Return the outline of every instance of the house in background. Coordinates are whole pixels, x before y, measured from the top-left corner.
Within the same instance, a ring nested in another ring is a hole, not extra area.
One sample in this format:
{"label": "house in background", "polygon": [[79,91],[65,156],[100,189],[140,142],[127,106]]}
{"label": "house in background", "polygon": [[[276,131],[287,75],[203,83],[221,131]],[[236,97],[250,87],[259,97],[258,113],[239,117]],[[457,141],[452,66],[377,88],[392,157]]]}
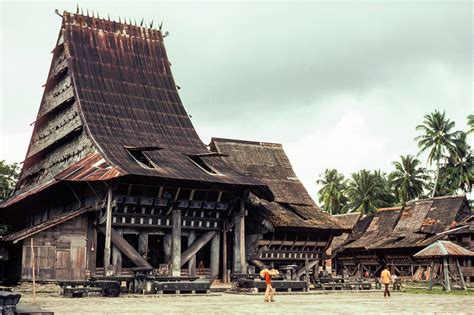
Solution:
{"label": "house in background", "polygon": [[[448,238],[452,230],[460,224],[464,227],[460,231],[466,228],[468,218],[472,217],[470,208],[465,196],[446,196],[408,202],[406,206],[386,209],[382,209],[371,215],[360,216],[353,225],[352,231],[345,240],[334,246],[336,251],[334,264],[338,267],[338,273],[345,273],[352,276],[360,276],[366,271],[373,275],[378,274],[382,265],[387,264],[391,266],[392,271],[403,277],[422,280],[430,262],[412,258],[414,254],[437,240]],[[346,214],[341,216],[334,216],[343,222],[347,219]],[[465,277],[470,274],[466,269]]]}

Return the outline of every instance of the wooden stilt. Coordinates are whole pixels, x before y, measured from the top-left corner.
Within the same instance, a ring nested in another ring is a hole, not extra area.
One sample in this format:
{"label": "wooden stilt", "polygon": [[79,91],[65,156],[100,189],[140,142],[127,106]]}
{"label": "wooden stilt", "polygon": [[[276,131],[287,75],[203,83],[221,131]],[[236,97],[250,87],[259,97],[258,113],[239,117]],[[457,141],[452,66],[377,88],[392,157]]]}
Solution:
{"label": "wooden stilt", "polygon": [[[195,276],[196,274],[196,255],[194,255],[189,259],[188,264],[188,276]],[[187,246],[188,244],[188,248],[195,242],[196,238],[196,234],[195,232],[191,230],[188,235],[188,241]]]}
{"label": "wooden stilt", "polygon": [[227,263],[227,232],[226,227],[224,222],[224,229],[222,233],[223,237],[223,243],[222,260],[223,270],[223,274],[222,278],[224,283],[226,283],[228,282],[227,275],[227,268],[228,270]]}
{"label": "wooden stilt", "polygon": [[434,282],[434,260],[432,260],[431,263],[429,283],[428,289],[431,290],[432,290],[432,289]]}
{"label": "wooden stilt", "polygon": [[146,260],[148,260],[148,238],[149,234],[145,231],[140,231],[138,237],[138,251],[142,257]]}
{"label": "wooden stilt", "polygon": [[458,273],[460,277],[461,288],[464,290],[467,290],[467,287],[464,278],[459,261],[459,259],[455,258],[456,262],[457,270],[458,268]]}
{"label": "wooden stilt", "polygon": [[172,235],[170,234],[166,234],[164,237],[163,242],[164,260],[166,264],[170,265],[171,261],[171,251]]}
{"label": "wooden stilt", "polygon": [[34,241],[32,236],[30,240],[31,252],[31,259],[32,277],[32,286],[33,302],[35,305],[36,301],[36,280],[35,267],[36,265],[35,260]]}
{"label": "wooden stilt", "polygon": [[181,276],[181,210],[177,209],[172,209],[172,239],[171,262],[171,276],[177,277]]}
{"label": "wooden stilt", "polygon": [[450,285],[449,271],[448,266],[447,257],[443,257],[443,271],[444,275],[445,289],[448,293],[451,290]]}
{"label": "wooden stilt", "polygon": [[199,236],[199,238],[189,247],[181,254],[180,258],[181,266],[188,262],[191,257],[195,256],[197,252],[209,242],[217,233],[216,231],[208,231]]}
{"label": "wooden stilt", "polygon": [[218,277],[219,273],[219,269],[220,251],[220,234],[216,233],[212,239],[211,242],[211,261],[210,265],[211,271],[211,279],[215,279]]}
{"label": "wooden stilt", "polygon": [[236,213],[234,217],[234,265],[233,267],[234,273],[241,273],[246,271],[245,260],[245,223],[244,219],[245,213],[244,206],[244,202],[242,199],[239,213]]}
{"label": "wooden stilt", "polygon": [[111,187],[109,188],[107,192],[106,220],[105,240],[104,251],[104,260],[103,264],[104,268],[104,274],[106,277],[107,273],[111,260],[111,240],[112,218],[112,200],[113,196]]}

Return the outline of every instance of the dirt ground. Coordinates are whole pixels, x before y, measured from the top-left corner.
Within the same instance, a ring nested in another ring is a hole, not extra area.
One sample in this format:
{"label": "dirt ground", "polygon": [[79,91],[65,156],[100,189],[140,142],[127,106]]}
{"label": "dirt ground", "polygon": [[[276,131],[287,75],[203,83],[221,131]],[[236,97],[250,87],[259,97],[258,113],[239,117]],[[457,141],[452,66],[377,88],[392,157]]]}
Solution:
{"label": "dirt ground", "polygon": [[[263,295],[244,295],[221,293],[208,296],[140,296],[126,295],[116,298],[91,297],[87,298],[70,298],[40,294],[37,298],[37,306],[53,311],[56,315],[65,314],[205,314],[264,314],[268,315],[291,314],[382,314],[386,313],[407,314],[474,314],[474,295],[462,296],[451,295],[394,293],[390,299],[384,299],[380,292],[333,292],[324,294],[276,295],[276,303],[263,303]],[[26,305],[31,305],[33,297],[29,294],[24,294],[21,301]]]}

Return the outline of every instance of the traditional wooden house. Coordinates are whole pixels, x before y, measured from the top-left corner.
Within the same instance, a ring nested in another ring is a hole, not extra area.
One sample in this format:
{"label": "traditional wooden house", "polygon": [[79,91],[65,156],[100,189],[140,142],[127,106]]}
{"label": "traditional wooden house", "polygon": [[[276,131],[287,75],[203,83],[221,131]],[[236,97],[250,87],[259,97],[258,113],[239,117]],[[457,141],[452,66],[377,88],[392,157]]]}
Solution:
{"label": "traditional wooden house", "polygon": [[327,213],[318,208],[302,184],[296,176],[281,144],[217,138],[213,138],[210,145],[211,150],[222,155],[223,160],[237,171],[260,181],[267,185],[274,195],[274,201],[268,201],[252,193],[246,201],[246,207],[249,211],[249,218],[246,222],[246,246],[247,260],[252,264],[259,267],[272,264],[279,268],[285,265],[295,265],[296,271],[293,276],[297,278],[305,272],[305,268],[311,268],[321,266],[328,257],[326,253],[333,238],[341,234],[341,228],[336,220]]}
{"label": "traditional wooden house", "polygon": [[445,196],[408,202],[404,208],[379,209],[374,215],[361,216],[354,226],[353,231],[344,242],[336,256],[336,261],[351,275],[356,275],[363,271],[367,271],[374,276],[383,264],[391,265],[393,271],[402,276],[420,279],[430,262],[412,258],[414,254],[434,242],[447,236],[448,232],[472,213],[465,196]]}
{"label": "traditional wooden house", "polygon": [[[30,279],[32,273],[31,254],[36,256],[37,278],[42,279],[83,279],[87,276],[104,273],[119,275],[127,272],[132,266],[153,267],[164,272],[170,265],[170,274],[178,276],[187,268],[189,273],[195,273],[196,260],[211,268],[212,277],[221,277],[223,270],[245,271],[245,201],[249,194],[270,202],[273,196],[266,186],[254,177],[241,174],[224,162],[218,153],[209,151],[199,138],[180,100],[160,30],[99,18],[64,12],[57,42],[52,52],[52,61],[30,143],[14,196],[1,204],[0,217],[11,225],[11,232],[2,239],[10,254],[10,264],[7,273],[12,277]],[[329,234],[311,243],[314,248],[324,248],[329,240]],[[306,196],[301,196],[305,203],[310,203]],[[234,228],[230,235],[229,226]]]}
{"label": "traditional wooden house", "polygon": [[[470,215],[465,217],[462,221],[458,223],[456,227],[446,232],[447,238],[453,242],[473,252],[474,252],[474,215]],[[474,282],[474,257],[467,257],[461,260],[461,269],[467,283],[471,284],[470,283]]]}

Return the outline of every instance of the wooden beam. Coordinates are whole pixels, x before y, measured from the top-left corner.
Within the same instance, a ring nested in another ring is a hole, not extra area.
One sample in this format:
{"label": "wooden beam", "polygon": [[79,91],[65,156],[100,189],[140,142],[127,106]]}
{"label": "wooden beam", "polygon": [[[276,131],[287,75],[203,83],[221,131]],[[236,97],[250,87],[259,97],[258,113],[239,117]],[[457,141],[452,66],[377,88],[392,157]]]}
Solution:
{"label": "wooden beam", "polygon": [[228,283],[227,274],[227,231],[226,222],[224,222],[223,238],[223,247],[222,258],[223,272],[223,276],[222,278],[224,283]]}
{"label": "wooden beam", "polygon": [[180,258],[181,262],[181,266],[183,265],[203,247],[212,239],[217,232],[215,231],[210,231],[204,233],[197,238],[197,240],[182,253]]}
{"label": "wooden beam", "polygon": [[[171,276],[176,277],[181,276],[181,265],[182,267],[181,260],[181,210],[177,209],[172,209],[172,239],[171,262]],[[178,195],[179,191],[177,194]]]}
{"label": "wooden beam", "polygon": [[[196,274],[196,255],[194,255],[189,259],[188,264],[188,276],[195,276]],[[188,244],[187,242],[188,247],[192,246],[196,239],[196,235],[195,231],[191,230],[189,233],[188,238]]]}
{"label": "wooden beam", "polygon": [[[121,235],[115,230],[111,228],[111,240],[123,254],[129,258],[135,265],[139,267],[143,267],[152,268],[152,266],[145,260],[143,258]],[[98,230],[105,234],[106,232],[104,227],[97,226]]]}
{"label": "wooden beam", "polygon": [[459,261],[459,259],[455,257],[454,259],[456,260],[456,264],[460,278],[461,287],[463,290],[467,290],[467,287],[464,278]]}
{"label": "wooden beam", "polygon": [[308,264],[304,263],[306,264],[296,272],[294,276],[294,279],[297,280],[304,274],[306,273],[306,270],[308,270],[318,264],[319,260],[313,260],[315,261],[308,262]]}
{"label": "wooden beam", "polygon": [[211,259],[210,263],[211,273],[211,279],[216,279],[219,275],[219,270],[220,250],[220,234],[216,232],[211,241],[211,249],[210,253],[211,255],[210,259]]}
{"label": "wooden beam", "polygon": [[172,235],[170,234],[165,234],[163,241],[163,243],[164,259],[165,263],[169,265],[171,262],[171,253]]}
{"label": "wooden beam", "polygon": [[109,188],[107,192],[106,220],[105,236],[104,255],[104,260],[103,264],[104,268],[104,276],[106,276],[107,269],[108,269],[110,264],[111,258],[111,241],[112,219],[112,200],[113,196],[111,187]]}
{"label": "wooden beam", "polygon": [[443,271],[444,275],[445,289],[448,293],[451,289],[450,284],[449,272],[448,267],[447,256],[443,257]]}
{"label": "wooden beam", "polygon": [[240,207],[240,211],[234,215],[234,221],[234,269],[234,273],[239,273],[246,272],[245,241],[245,213],[244,202],[245,201],[241,200]]}
{"label": "wooden beam", "polygon": [[138,238],[138,251],[142,257],[146,260],[148,260],[148,236],[149,234],[145,231],[141,230],[139,233]]}

